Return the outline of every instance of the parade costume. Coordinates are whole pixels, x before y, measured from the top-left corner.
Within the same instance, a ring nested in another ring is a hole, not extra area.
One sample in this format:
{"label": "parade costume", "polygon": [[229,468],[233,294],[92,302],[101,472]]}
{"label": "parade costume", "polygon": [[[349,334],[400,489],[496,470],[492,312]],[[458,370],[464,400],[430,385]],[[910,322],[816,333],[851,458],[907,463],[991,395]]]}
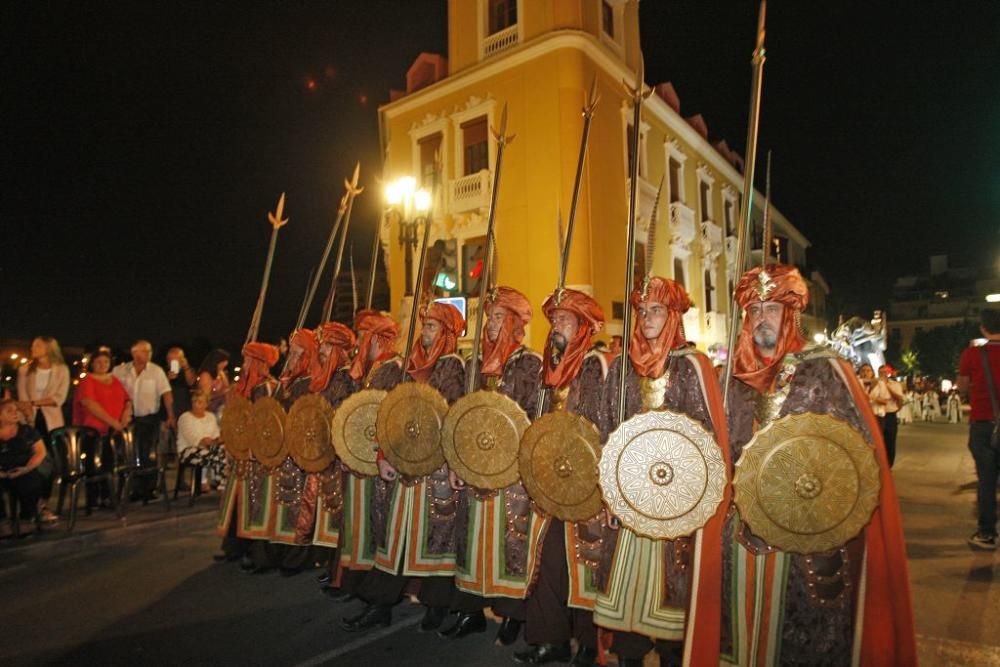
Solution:
{"label": "parade costume", "polygon": [[[516,635],[525,617],[524,602],[530,583],[529,575],[534,566],[529,546],[533,532],[537,543],[539,523],[532,512],[530,501],[523,485],[519,482],[503,488],[485,491],[469,486],[460,492],[456,525],[457,560],[455,581],[458,591],[451,607],[461,614],[452,629],[444,631],[445,636],[462,636],[471,622],[478,628],[486,628],[482,610],[491,605],[497,614],[511,620],[506,625],[506,633]],[[531,419],[535,415],[541,376],[542,356],[523,346],[524,328],[531,320],[532,309],[525,296],[512,288],[500,286],[491,291],[484,309],[488,318],[497,306],[508,312],[493,342],[484,330],[482,341],[482,363],[475,387],[479,389],[487,386],[512,399]]]}
{"label": "parade costume", "polygon": [[[566,522],[533,509],[532,522],[538,522],[529,545],[533,566],[528,579],[533,582],[526,604],[525,639],[532,649],[515,657],[520,660],[530,662],[547,661],[548,655],[568,657],[570,639],[576,639],[583,655],[596,656],[597,630],[593,622],[592,609],[606,572],[601,573],[601,563],[607,561],[603,512],[586,521]],[[605,423],[603,411],[603,391],[607,368],[603,355],[590,349],[592,337],[604,326],[604,315],[600,307],[590,296],[572,289],[559,289],[544,302],[543,311],[551,321],[554,310],[565,310],[578,317],[579,329],[562,351],[554,345],[551,334],[546,344],[543,365],[543,383],[550,388],[546,412],[563,410],[586,418],[599,428]]]}
{"label": "parade costume", "polygon": [[[784,309],[773,356],[765,359],[759,354],[749,320],[744,321],[735,352],[734,378],[727,407],[732,458],[739,462],[745,445],[764,427],[788,415],[829,415],[850,425],[874,451],[880,485],[875,510],[861,532],[834,550],[805,554],[782,551],[753,534],[734,506],[730,511],[723,549],[724,575],[721,638],[722,664],[740,665],[912,665],[916,663],[914,631],[900,512],[881,435],[865,394],[849,365],[827,350],[805,347],[797,319],[808,300],[808,289],[795,267],[773,264],[744,273],[736,289],[737,304],[745,310],[755,303],[781,303]],[[796,494],[815,490],[796,485]],[[738,470],[736,495],[739,500]]]}
{"label": "parade costume", "polygon": [[[651,539],[622,525],[615,540],[605,587],[599,593],[594,611],[594,623],[613,632],[612,650],[624,664],[639,664],[655,642],[662,665],[681,665],[684,645],[692,654],[689,664],[713,664],[718,658],[722,534],[728,502],[722,502],[709,522],[690,536],[673,539]],[[658,337],[650,341],[642,334],[642,319],[637,319],[631,335],[626,386],[625,418],[651,410],[666,410],[688,416],[711,434],[724,451],[726,443],[726,426],[722,395],[710,361],[685,340],[681,318],[691,305],[684,287],[673,281],[653,276],[631,294],[632,307],[637,311],[643,302],[667,307],[666,321]],[[624,357],[618,356],[611,365],[605,396],[608,432],[618,428],[620,367]],[[722,473],[729,469],[728,452],[721,452],[727,464]]]}

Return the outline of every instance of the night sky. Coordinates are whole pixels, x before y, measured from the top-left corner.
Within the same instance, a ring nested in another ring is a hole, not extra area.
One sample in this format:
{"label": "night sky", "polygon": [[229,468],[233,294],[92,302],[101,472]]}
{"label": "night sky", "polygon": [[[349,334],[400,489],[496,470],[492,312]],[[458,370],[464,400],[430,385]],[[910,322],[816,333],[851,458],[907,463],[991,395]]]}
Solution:
{"label": "night sky", "polygon": [[[270,230],[265,216],[285,190],[290,224],[282,229],[262,329],[265,340],[286,334],[295,319],[310,267],[317,262],[343,189],[342,182],[359,159],[367,192],[357,202],[352,229],[372,230],[380,203],[377,106],[387,101],[389,88],[403,88],[405,71],[420,51],[447,51],[446,2],[368,0],[364,3],[303,1],[255,3],[11,2],[0,8],[2,47],[3,174],[0,338],[50,334],[67,343],[191,340],[200,336],[235,348],[243,339],[257,293]],[[1000,1],[966,0],[948,3],[772,2],[769,7],[760,155],[772,149],[774,202],[813,243],[809,262],[821,269],[848,315],[884,305],[895,275],[925,268],[927,254],[949,252],[957,262],[994,264],[1000,215]],[[724,137],[735,150],[743,149],[757,3],[645,0],[640,5],[648,83],[673,81],[685,116],[702,113],[713,141]],[[368,234],[354,235],[356,264],[367,265]]]}

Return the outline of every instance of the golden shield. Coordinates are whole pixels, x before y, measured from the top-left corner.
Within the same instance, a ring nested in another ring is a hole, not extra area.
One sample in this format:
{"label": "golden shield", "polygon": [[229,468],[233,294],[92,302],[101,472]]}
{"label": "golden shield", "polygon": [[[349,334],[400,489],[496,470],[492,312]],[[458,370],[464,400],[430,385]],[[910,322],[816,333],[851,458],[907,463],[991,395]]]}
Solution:
{"label": "golden shield", "polygon": [[251,449],[256,459],[267,467],[274,468],[281,464],[288,455],[287,445],[284,434],[286,415],[280,403],[272,397],[265,397],[257,400],[251,405],[250,420],[253,431],[251,441]]}
{"label": "golden shield", "polygon": [[519,469],[522,482],[531,498],[542,510],[564,521],[581,521],[594,517],[602,508],[601,492],[599,488],[597,466],[600,450],[600,435],[593,423],[581,416],[560,411],[548,414],[536,420],[525,432],[521,442],[519,454]]}
{"label": "golden shield", "polygon": [[672,539],[691,535],[715,514],[723,498],[727,477],[726,465],[719,447],[712,436],[697,422],[685,415],[668,411],[655,410],[634,416],[623,423],[613,432],[603,449],[599,465],[601,490],[608,509],[626,526],[637,534],[656,539]]}
{"label": "golden shield", "polygon": [[340,460],[356,474],[364,476],[373,476],[378,474],[377,458],[378,444],[376,436],[379,407],[387,395],[386,391],[368,389],[353,394],[341,403],[334,415],[332,423],[333,446]]}
{"label": "golden shield", "polygon": [[869,521],[878,503],[881,484],[879,467],[873,447],[867,443],[859,432],[843,421],[828,415],[806,413],[783,417],[759,431],[744,449],[736,468],[734,482],[735,502],[742,518],[753,533],[771,545],[785,551],[805,554],[827,551],[841,546],[860,532]]}
{"label": "golden shield", "polygon": [[514,400],[495,391],[478,391],[461,398],[452,405],[445,418],[441,442],[444,456],[449,466],[464,481],[480,489],[501,489],[516,483],[519,479],[518,456],[521,439],[530,422],[526,413]]}
{"label": "golden shield", "polygon": [[334,409],[326,399],[317,394],[307,394],[297,399],[289,411],[286,421],[286,439],[288,452],[299,467],[307,472],[320,472],[327,468],[335,459],[335,453],[332,445],[330,424],[334,414]]}
{"label": "golden shield", "polygon": [[448,410],[447,402],[441,394],[432,387],[424,383],[408,382],[396,387],[386,395],[379,408],[376,428],[378,441],[389,463],[401,474],[414,477],[427,475],[441,467],[445,461],[441,448],[441,434],[443,422]]}
{"label": "golden shield", "polygon": [[253,431],[250,419],[250,415],[252,404],[248,399],[233,392],[227,399],[220,426],[221,436],[227,452],[235,459],[241,461],[251,460],[251,435]]}

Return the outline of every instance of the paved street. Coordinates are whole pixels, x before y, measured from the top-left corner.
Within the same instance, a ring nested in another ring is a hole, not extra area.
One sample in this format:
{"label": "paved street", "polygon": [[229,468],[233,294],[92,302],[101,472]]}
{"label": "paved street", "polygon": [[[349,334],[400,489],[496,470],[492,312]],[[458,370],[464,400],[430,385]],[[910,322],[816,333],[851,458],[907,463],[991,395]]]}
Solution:
{"label": "paved street", "polygon": [[[509,665],[511,650],[492,646],[493,624],[486,635],[465,639],[461,648],[415,630],[420,608],[404,604],[396,608],[396,622],[388,629],[355,637],[335,628],[335,619],[360,608],[358,602],[338,608],[317,593],[312,574],[285,579],[273,574],[246,577],[233,566],[214,564],[209,557],[217,547],[209,514],[164,523],[163,529],[127,531],[100,546],[58,555],[50,549],[6,559],[10,544],[0,545],[0,586],[5,600],[0,615],[0,664],[141,664],[358,665]],[[974,529],[974,471],[965,447],[965,426],[921,425],[902,427],[895,473],[905,517],[921,659],[923,665],[1000,665],[1000,579],[997,575],[1000,554],[971,552],[964,540]]]}

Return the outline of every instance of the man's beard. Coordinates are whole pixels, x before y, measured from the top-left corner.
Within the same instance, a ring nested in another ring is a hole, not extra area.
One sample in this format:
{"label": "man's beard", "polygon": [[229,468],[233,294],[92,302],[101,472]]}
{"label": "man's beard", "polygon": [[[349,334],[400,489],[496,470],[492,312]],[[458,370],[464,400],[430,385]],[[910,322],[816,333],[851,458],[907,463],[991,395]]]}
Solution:
{"label": "man's beard", "polygon": [[775,348],[777,343],[777,332],[769,326],[761,325],[754,329],[753,334],[753,340],[756,346],[763,349],[771,350]]}
{"label": "man's beard", "polygon": [[552,350],[551,358],[552,358],[553,365],[558,365],[567,347],[567,340],[560,334],[554,332],[550,335],[550,339]]}

